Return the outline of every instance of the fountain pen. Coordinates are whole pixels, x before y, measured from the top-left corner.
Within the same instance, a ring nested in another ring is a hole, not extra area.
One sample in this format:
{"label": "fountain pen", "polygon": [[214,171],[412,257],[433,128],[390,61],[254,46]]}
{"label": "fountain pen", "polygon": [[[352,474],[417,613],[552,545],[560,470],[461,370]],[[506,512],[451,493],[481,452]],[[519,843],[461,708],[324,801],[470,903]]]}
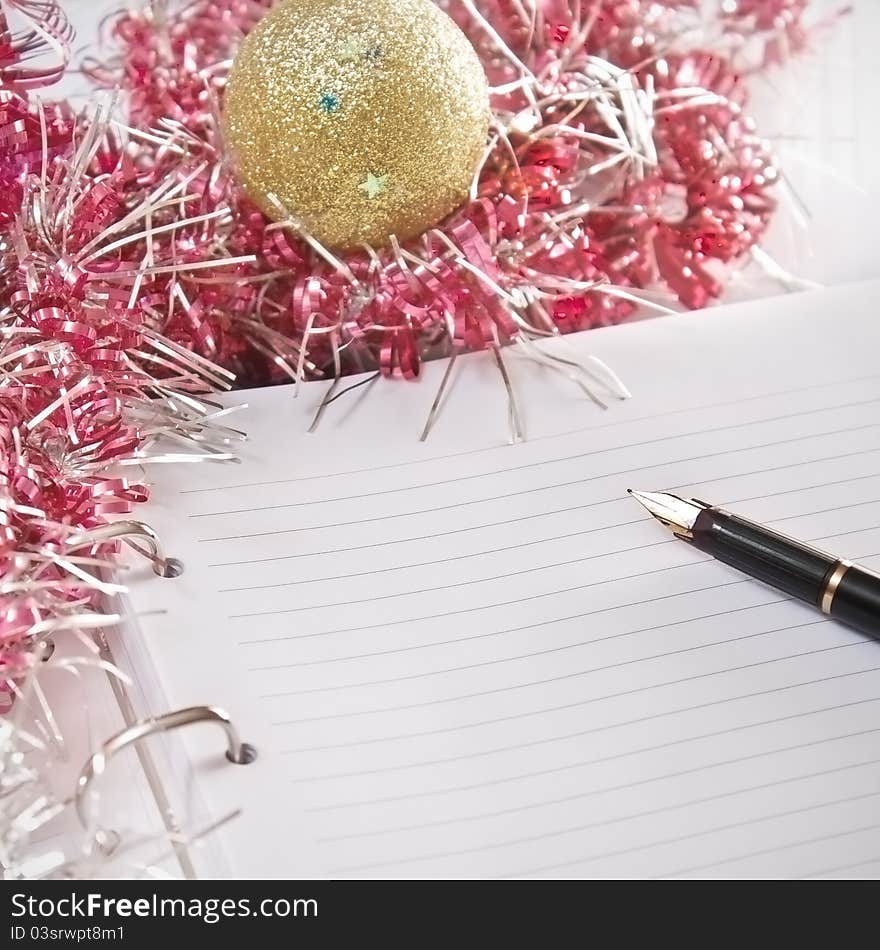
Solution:
{"label": "fountain pen", "polygon": [[845,559],[829,554],[732,513],[697,500],[688,501],[672,494],[661,492],[642,492],[630,490],[630,494],[677,537],[709,555],[799,600],[812,605],[825,614],[875,638],[880,638],[880,575]]}

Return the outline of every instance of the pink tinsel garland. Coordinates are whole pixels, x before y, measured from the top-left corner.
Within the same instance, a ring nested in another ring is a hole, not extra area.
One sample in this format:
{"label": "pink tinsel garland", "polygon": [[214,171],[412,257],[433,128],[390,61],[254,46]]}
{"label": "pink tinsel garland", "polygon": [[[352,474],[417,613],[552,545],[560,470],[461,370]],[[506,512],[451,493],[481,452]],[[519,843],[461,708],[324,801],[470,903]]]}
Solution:
{"label": "pink tinsel garland", "polygon": [[[495,93],[492,141],[470,202],[449,220],[406,246],[333,259],[287,222],[272,225],[241,195],[225,156],[218,120],[226,74],[238,43],[270,5],[268,0],[195,0],[186,4],[154,3],[110,21],[117,57],[86,66],[99,85],[122,88],[121,125],[102,114],[75,115],[64,102],[37,104],[28,91],[54,82],[66,68],[71,32],[55,0],[0,0],[0,460],[0,555],[3,559],[0,666],[9,680],[28,666],[38,642],[55,630],[100,625],[100,569],[112,563],[117,547],[101,527],[147,498],[147,489],[108,472],[146,459],[157,441],[185,443],[186,451],[222,457],[223,440],[198,394],[228,385],[232,375],[250,384],[377,370],[388,376],[417,377],[422,359],[618,322],[632,312],[645,289],[659,289],[688,307],[701,307],[721,293],[722,266],[744,259],[761,238],[773,212],[775,167],[746,115],[743,75],[806,45],[805,0],[734,0],[699,35],[717,38],[715,50],[693,37],[697,6],[685,0],[450,0],[442,4],[475,39]],[[756,66],[739,63],[745,47],[761,46]],[[56,59],[41,70],[25,65],[39,51]]]}

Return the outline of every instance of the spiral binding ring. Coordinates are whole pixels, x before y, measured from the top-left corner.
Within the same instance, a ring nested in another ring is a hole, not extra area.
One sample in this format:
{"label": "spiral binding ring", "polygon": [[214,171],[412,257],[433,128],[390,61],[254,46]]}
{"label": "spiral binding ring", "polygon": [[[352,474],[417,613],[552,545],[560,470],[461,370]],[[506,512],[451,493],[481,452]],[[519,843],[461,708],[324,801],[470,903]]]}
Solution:
{"label": "spiral binding ring", "polygon": [[[152,562],[155,573],[163,578],[176,578],[183,574],[184,566],[178,559],[165,557],[159,537],[155,531],[146,524],[136,521],[120,521],[90,530],[85,534],[73,536],[66,541],[69,549],[98,544],[117,539],[125,541],[140,554]],[[146,542],[149,550],[145,550],[136,541]]]}
{"label": "spiral binding ring", "polygon": [[90,826],[90,816],[87,807],[87,795],[95,778],[103,775],[114,756],[121,751],[153,735],[204,722],[214,722],[224,730],[227,740],[226,758],[234,764],[249,765],[256,759],[257,753],[254,747],[241,741],[238,731],[226,712],[216,707],[201,706],[179,710],[159,717],[138,721],[109,739],[91,756],[78,777],[75,795],[75,805],[78,817],[83,827],[88,830]]}

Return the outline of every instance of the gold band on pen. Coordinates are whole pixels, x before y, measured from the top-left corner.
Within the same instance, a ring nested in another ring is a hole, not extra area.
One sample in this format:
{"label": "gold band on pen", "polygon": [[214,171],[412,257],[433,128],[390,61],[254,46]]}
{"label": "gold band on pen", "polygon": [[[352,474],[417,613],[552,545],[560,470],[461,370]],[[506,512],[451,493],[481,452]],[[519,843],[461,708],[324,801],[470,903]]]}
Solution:
{"label": "gold band on pen", "polygon": [[821,610],[825,615],[830,615],[836,594],[843,579],[853,565],[849,560],[841,559],[836,564],[822,592],[819,604]]}

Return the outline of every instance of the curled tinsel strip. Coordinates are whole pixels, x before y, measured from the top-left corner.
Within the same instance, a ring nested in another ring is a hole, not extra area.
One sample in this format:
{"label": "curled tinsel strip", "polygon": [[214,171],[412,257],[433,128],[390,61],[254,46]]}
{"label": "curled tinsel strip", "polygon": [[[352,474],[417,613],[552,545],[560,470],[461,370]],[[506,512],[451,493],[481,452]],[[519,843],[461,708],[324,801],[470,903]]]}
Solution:
{"label": "curled tinsel strip", "polygon": [[[6,11],[0,8],[0,87],[21,92],[50,85],[62,77],[70,61],[70,46],[74,33],[69,21],[60,5],[52,0],[6,0],[5,5],[10,11],[19,14],[25,25],[17,30],[12,29]],[[40,67],[27,66],[28,61],[40,58],[44,53],[52,58],[51,64]]]}
{"label": "curled tinsel strip", "polygon": [[[6,17],[0,23],[0,464],[0,673],[8,688],[31,668],[37,645],[51,633],[104,625],[101,596],[119,589],[100,580],[101,571],[112,567],[120,540],[106,540],[100,531],[110,520],[129,514],[149,496],[145,486],[120,475],[122,465],[149,463],[152,446],[161,440],[179,443],[193,457],[229,457],[211,445],[233,435],[210,425],[210,409],[198,396],[230,385],[231,375],[192,351],[208,351],[222,328],[159,311],[171,295],[182,301],[195,294],[188,280],[194,272],[207,278],[236,268],[236,260],[206,237],[212,222],[228,213],[220,207],[200,214],[195,189],[209,171],[197,155],[183,161],[177,154],[171,171],[158,148],[143,169],[123,136],[114,132],[106,115],[76,116],[64,105],[29,102],[26,89],[55,78],[57,71],[25,68],[39,39],[61,47],[70,37],[58,7],[47,0],[10,4],[12,14],[25,17],[25,26],[13,32]],[[168,235],[162,247],[152,241],[154,231]]]}
{"label": "curled tinsel strip", "polygon": [[[717,266],[742,259],[762,236],[774,208],[771,189],[776,176],[769,152],[743,111],[746,91],[726,59],[681,39],[696,14],[692,3],[609,0],[578,4],[562,0],[449,0],[443,5],[475,42],[493,87],[494,133],[469,203],[446,223],[405,246],[334,257],[301,232],[294,218],[272,225],[241,196],[225,157],[218,117],[230,62],[240,41],[270,5],[262,0],[199,0],[183,5],[156,2],[113,21],[118,56],[89,66],[95,77],[124,88],[129,126],[136,131],[141,164],[166,177],[199,156],[205,163],[198,210],[230,209],[193,240],[218,241],[252,262],[241,265],[235,283],[195,278],[199,290],[183,302],[157,281],[155,308],[175,330],[208,326],[209,333],[187,332],[181,341],[254,383],[332,373],[375,370],[413,379],[423,358],[617,322],[631,313],[646,289],[665,291],[669,300],[700,307],[719,295],[723,284]],[[726,36],[743,29],[755,12],[744,2],[719,11],[714,32]],[[774,18],[760,18],[763,32],[798,29],[804,4],[788,3]]]}

